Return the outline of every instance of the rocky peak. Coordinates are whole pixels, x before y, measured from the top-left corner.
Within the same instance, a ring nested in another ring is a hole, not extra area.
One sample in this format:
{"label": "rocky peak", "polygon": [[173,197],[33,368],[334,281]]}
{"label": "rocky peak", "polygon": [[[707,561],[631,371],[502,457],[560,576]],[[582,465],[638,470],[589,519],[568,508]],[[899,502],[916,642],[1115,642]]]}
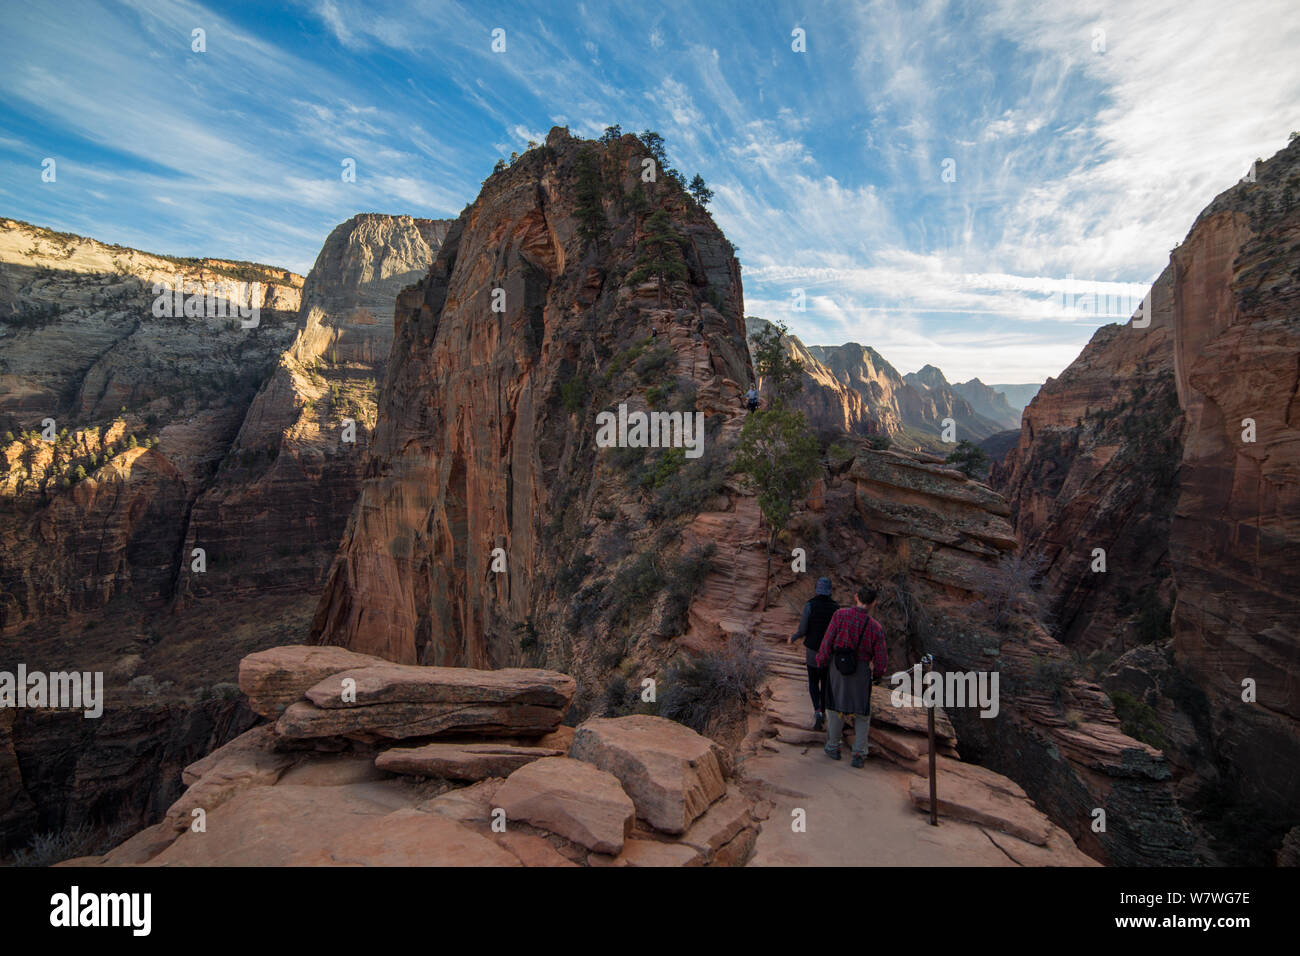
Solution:
{"label": "rocky peak", "polygon": [[[751,376],[742,315],[739,270],[730,246],[709,216],[669,179],[643,184],[640,174],[645,149],[634,135],[597,144],[553,130],[546,143],[486,179],[482,192],[451,228],[427,276],[397,298],[396,336],[363,487],[313,625],[314,639],[403,662],[479,666],[535,662],[604,680],[614,646],[627,660],[663,659],[687,627],[679,600],[655,588],[630,608],[613,584],[657,532],[677,524],[722,488],[726,444],[739,428],[740,397]],[[703,456],[692,460],[655,449],[607,449],[596,446],[596,414],[623,406],[634,412],[654,407],[704,414],[708,430]],[[683,271],[661,283],[641,269],[651,258],[651,218],[664,212]],[[586,597],[575,619],[559,598],[578,591]],[[630,619],[655,618],[653,628],[627,626]]]}
{"label": "rocky peak", "polygon": [[909,373],[904,376],[905,381],[917,388],[932,389],[947,388],[949,384],[941,370],[934,366],[928,364],[915,373]]}

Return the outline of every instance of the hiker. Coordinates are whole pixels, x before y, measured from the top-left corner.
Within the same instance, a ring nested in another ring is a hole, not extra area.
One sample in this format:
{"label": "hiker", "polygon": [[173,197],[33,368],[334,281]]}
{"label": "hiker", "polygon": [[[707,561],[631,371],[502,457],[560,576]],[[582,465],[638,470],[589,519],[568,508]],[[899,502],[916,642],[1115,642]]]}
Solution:
{"label": "hiker", "polygon": [[758,409],[759,405],[759,393],[755,387],[751,385],[751,387],[745,396],[748,411],[752,412]]}
{"label": "hiker", "polygon": [[791,643],[802,636],[805,649],[805,658],[810,694],[814,709],[814,722],[812,730],[819,731],[824,729],[827,672],[827,667],[817,665],[816,658],[832,616],[840,607],[831,597],[832,585],[829,577],[820,577],[816,585],[815,596],[804,605],[798,629],[786,642]]}
{"label": "hiker", "polygon": [[832,759],[839,760],[841,739],[846,714],[854,714],[854,736],[852,766],[858,768],[864,765],[868,749],[871,686],[874,680],[883,676],[887,663],[883,628],[872,616],[879,595],[875,588],[863,585],[856,593],[856,605],[834,611],[815,660],[818,666],[829,667],[827,690],[827,739],[824,752]]}

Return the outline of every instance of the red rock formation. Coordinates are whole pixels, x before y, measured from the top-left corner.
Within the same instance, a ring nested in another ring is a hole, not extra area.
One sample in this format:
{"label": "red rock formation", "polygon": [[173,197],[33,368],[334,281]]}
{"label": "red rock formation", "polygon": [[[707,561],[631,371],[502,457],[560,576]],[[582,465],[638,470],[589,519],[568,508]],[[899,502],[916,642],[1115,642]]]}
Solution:
{"label": "red rock formation", "polygon": [[[1020,444],[993,479],[1011,498],[1018,534],[1028,550],[1044,558],[1048,589],[1066,640],[1082,648],[1131,649],[1107,672],[1107,690],[1125,694],[1129,722],[1144,723],[1174,764],[1181,801],[1194,812],[1220,860],[1270,863],[1285,833],[1299,822],[1300,782],[1292,769],[1300,758],[1300,589],[1294,557],[1300,549],[1300,485],[1297,383],[1300,379],[1300,335],[1294,318],[1300,285],[1294,254],[1300,232],[1300,209],[1291,198],[1300,184],[1300,143],[1294,143],[1258,168],[1256,182],[1239,184],[1221,195],[1202,213],[1151,292],[1154,316],[1150,329],[1104,327],[1062,378],[1048,383],[1025,411]],[[1108,574],[1090,574],[1088,553],[1093,546],[1107,547]],[[1243,701],[1243,681],[1254,681],[1256,700]]]}
{"label": "red rock formation", "polygon": [[[32,669],[104,670],[111,704],[98,722],[44,721],[40,713],[21,711],[7,731],[21,770],[0,774],[0,802],[19,808],[0,823],[0,850],[37,829],[138,820],[176,796],[175,768],[247,726],[253,715],[211,690],[233,680],[238,657],[305,627],[359,487],[364,448],[374,421],[374,393],[392,342],[392,295],[429,266],[446,222],[361,215],[333,231],[309,279],[250,263],[172,260],[0,219],[0,333],[5,343],[0,375],[0,423],[15,433],[0,446],[0,624],[14,653]],[[178,270],[185,282],[208,283],[233,276],[262,283],[256,329],[223,318],[155,316],[152,282],[174,282]],[[113,759],[114,772],[93,787],[73,785],[105,760],[88,749],[118,737],[132,740],[133,760]],[[28,764],[37,745],[70,755],[39,774]],[[33,431],[53,417],[61,436],[49,443]],[[356,444],[340,441],[344,416],[356,419]],[[194,548],[205,550],[205,573],[190,569]]]}
{"label": "red rock formation", "polygon": [[[1168,534],[1182,423],[1173,374],[1173,317],[1169,271],[1151,289],[1152,311],[1149,328],[1109,325],[1099,329],[1081,355],[1057,379],[1050,379],[1025,411],[1018,446],[992,471],[991,482],[1010,499],[1018,539],[1041,566],[1056,628],[1063,642],[1086,653],[1102,648],[1115,655],[1151,638],[1152,627],[1164,624],[1170,604]],[[1106,571],[1092,571],[1098,547],[1105,552]]]}
{"label": "red rock formation", "polygon": [[[730,246],[705,213],[671,183],[643,184],[639,176],[644,149],[634,136],[596,146],[555,129],[545,144],[487,181],[480,196],[453,225],[427,278],[398,297],[394,350],[363,488],[313,625],[314,640],[409,663],[504,666],[527,656],[577,675],[609,673],[596,657],[622,657],[619,642],[643,642],[645,655],[663,657],[671,649],[626,622],[653,609],[620,607],[609,574],[623,572],[634,520],[645,529],[638,551],[653,551],[647,537],[666,520],[647,490],[696,476],[717,494],[724,455],[717,427],[733,434],[749,366],[743,328],[739,271]],[[638,450],[596,448],[595,414],[623,403],[643,411],[652,401],[715,418],[702,458],[684,461],[650,449],[657,470],[630,487],[624,472],[643,456]],[[679,237],[688,279],[666,285],[662,308],[654,280],[635,285],[628,278],[642,253],[648,213],[667,209]],[[599,165],[601,239],[593,244],[579,234],[578,164],[584,153]],[[561,597],[590,577],[590,602],[575,621],[567,621]],[[674,496],[662,504],[688,511],[690,502]],[[492,570],[495,548],[503,548],[504,570]]]}

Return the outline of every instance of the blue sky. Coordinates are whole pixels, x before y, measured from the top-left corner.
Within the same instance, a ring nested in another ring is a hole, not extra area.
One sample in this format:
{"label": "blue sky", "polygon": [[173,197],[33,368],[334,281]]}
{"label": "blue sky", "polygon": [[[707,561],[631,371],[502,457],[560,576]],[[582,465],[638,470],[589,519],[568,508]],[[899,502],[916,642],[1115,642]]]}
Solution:
{"label": "blue sky", "polygon": [[[331,227],[360,211],[453,217],[473,198],[495,161],[559,124],[591,137],[611,123],[663,133],[672,161],[689,176],[699,171],[715,190],[714,217],[740,249],[748,314],[783,320],[809,344],[871,344],[904,373],[935,363],[954,381],[1029,382],[1060,373],[1105,319],[1061,308],[1056,292],[1086,288],[1137,302],[1204,205],[1300,128],[1300,9],[1292,0],[1185,2],[779,3],[362,3],[321,0],[285,5],[0,0],[0,214],[153,251],[252,259],[307,272]],[[356,183],[339,177],[344,157],[357,160]],[[41,182],[41,161],[56,159],[57,181]],[[206,53],[190,50],[194,28],[206,30]],[[506,52],[491,50],[493,28],[505,29]],[[805,31],[806,52],[793,51],[795,27]],[[792,309],[796,289],[805,290],[806,311]]]}

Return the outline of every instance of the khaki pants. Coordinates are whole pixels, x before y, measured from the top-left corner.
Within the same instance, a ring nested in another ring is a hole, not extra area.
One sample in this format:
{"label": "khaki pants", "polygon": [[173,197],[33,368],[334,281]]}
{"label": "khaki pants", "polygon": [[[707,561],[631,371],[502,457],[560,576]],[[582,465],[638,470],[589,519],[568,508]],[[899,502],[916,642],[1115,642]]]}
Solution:
{"label": "khaki pants", "polygon": [[[825,747],[826,753],[839,753],[844,725],[844,715],[837,711],[832,710],[827,713],[827,741]],[[854,756],[867,757],[870,714],[854,714],[854,738],[852,751]]]}

